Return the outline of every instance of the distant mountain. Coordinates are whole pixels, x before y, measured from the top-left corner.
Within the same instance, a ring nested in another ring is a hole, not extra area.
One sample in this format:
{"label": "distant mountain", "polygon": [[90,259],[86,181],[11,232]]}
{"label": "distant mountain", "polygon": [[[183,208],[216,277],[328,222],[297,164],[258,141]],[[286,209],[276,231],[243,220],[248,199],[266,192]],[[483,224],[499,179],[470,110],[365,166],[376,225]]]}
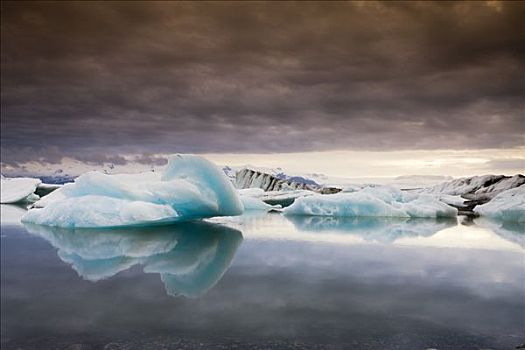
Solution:
{"label": "distant mountain", "polygon": [[235,183],[236,175],[236,170],[233,168],[229,166],[224,166],[222,169],[225,174],[231,181]]}
{"label": "distant mountain", "polygon": [[315,187],[320,187],[320,185],[315,181],[311,179],[305,177],[299,176],[290,176],[284,173],[285,172],[280,172],[280,173],[273,175],[279,179],[288,181],[296,183],[303,183],[303,184]]}
{"label": "distant mountain", "polygon": [[76,177],[77,176],[71,176],[67,174],[63,174],[65,175],[58,175],[40,176],[36,177],[39,178],[43,183],[48,184],[63,184],[71,182],[73,182]]}
{"label": "distant mountain", "polygon": [[45,184],[65,184],[63,183],[73,182],[76,177],[68,174],[62,169],[58,169],[55,171],[50,175],[46,175],[36,176]]}

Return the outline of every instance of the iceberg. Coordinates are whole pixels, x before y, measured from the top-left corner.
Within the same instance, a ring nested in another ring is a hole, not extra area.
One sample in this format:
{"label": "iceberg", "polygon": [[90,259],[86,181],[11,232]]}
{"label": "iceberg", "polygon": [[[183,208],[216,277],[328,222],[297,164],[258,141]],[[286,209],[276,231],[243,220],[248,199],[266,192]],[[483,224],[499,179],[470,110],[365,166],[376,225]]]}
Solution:
{"label": "iceberg", "polygon": [[368,187],[350,193],[344,192],[334,194],[324,195],[317,194],[310,196],[297,198],[293,204],[283,210],[286,215],[300,215],[323,216],[346,217],[391,217],[424,218],[453,217],[457,216],[457,209],[450,206],[440,201],[431,195],[417,193],[403,192],[397,189],[385,186]]}
{"label": "iceberg", "polygon": [[259,188],[269,192],[273,191],[292,190],[307,190],[322,193],[335,193],[342,190],[339,188],[320,185],[310,178],[301,176],[291,176],[284,173],[280,168],[276,169],[258,168],[250,166],[237,171],[234,178],[236,186],[240,189]]}
{"label": "iceberg", "polygon": [[175,296],[196,297],[202,295],[216,284],[228,269],[239,246],[243,239],[241,231],[224,226],[200,221],[153,227],[128,227],[109,230],[78,228],[74,229],[28,224],[24,225],[29,233],[43,238],[56,248],[58,257],[73,268],[85,280],[95,282],[109,278],[134,266],[141,265],[145,273],[154,273],[159,274],[168,295]]}
{"label": "iceberg", "polygon": [[[282,173],[278,176],[277,172],[271,169],[265,169],[249,168],[245,167],[236,173],[236,186],[241,189],[254,188],[260,188],[266,191],[278,191],[284,189],[310,189],[309,184],[297,181],[289,180]],[[316,183],[315,188],[319,187]]]}
{"label": "iceberg", "polygon": [[74,183],[67,183],[69,184],[65,184],[58,190],[56,190],[42,197],[38,200],[32,204],[31,208],[42,208],[48,205],[49,203],[58,201],[65,200],[67,197],[66,193],[69,192],[67,188],[74,185]]}
{"label": "iceberg", "polygon": [[31,202],[36,200],[39,198],[35,193],[37,188],[41,183],[40,179],[28,178],[5,178],[3,175],[0,180],[0,203],[5,204],[21,203],[26,202]]}
{"label": "iceberg", "polygon": [[482,205],[479,205],[474,208],[474,212],[482,216],[502,221],[521,222],[525,222],[525,185],[523,185],[518,187],[501,192],[497,195],[489,202]]}
{"label": "iceberg", "polygon": [[44,197],[23,217],[22,222],[51,226],[78,228],[110,227],[161,224],[220,216],[231,216],[240,215],[243,211],[243,205],[233,185],[219,168],[204,158],[191,155],[177,155],[170,158],[168,164],[161,175],[152,172],[129,175],[110,175],[97,172],[89,172],[76,178],[74,183],[67,184]]}

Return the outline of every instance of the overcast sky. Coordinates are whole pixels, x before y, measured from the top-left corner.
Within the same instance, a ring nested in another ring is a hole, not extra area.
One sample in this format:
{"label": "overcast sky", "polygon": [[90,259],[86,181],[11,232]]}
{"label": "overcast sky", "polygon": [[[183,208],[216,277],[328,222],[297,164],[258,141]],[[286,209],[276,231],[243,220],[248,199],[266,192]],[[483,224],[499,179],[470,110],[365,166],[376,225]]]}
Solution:
{"label": "overcast sky", "polygon": [[[1,169],[57,168],[67,161],[93,165],[162,164],[167,153],[206,153],[225,162],[275,161],[298,162],[312,171],[330,171],[336,175],[355,174],[350,157],[357,159],[398,160],[391,175],[419,171],[406,163],[407,155],[415,155],[423,162],[432,162],[440,151],[452,154],[465,150],[465,160],[475,153],[487,162],[475,171],[512,172],[524,169],[525,122],[525,2],[426,2],[386,3],[203,2],[3,2],[1,11]],[[320,160],[332,154],[347,154],[345,166],[327,168]],[[473,171],[470,167],[456,172],[453,164],[434,169],[438,173],[457,175]],[[309,151],[326,156],[309,158]],[[389,175],[383,171],[372,175]]]}

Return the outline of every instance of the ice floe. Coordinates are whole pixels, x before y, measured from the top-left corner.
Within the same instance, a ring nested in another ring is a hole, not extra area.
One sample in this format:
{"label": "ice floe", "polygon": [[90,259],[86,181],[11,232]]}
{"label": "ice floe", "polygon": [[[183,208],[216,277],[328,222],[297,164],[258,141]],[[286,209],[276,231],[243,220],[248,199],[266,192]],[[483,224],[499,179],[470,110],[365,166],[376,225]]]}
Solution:
{"label": "ice floe", "polygon": [[34,193],[40,183],[42,182],[38,179],[30,178],[7,178],[2,175],[0,182],[0,203],[5,204],[17,203],[26,202],[31,202],[37,200],[39,197]]}

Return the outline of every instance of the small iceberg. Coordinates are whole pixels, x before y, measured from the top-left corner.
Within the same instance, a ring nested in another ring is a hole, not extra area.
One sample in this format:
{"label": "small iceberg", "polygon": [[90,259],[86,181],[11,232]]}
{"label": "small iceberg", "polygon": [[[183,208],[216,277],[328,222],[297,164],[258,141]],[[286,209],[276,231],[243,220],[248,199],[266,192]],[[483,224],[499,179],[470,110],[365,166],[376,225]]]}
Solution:
{"label": "small iceberg", "polygon": [[0,184],[0,203],[5,204],[9,204],[29,202],[33,202],[39,198],[35,193],[36,189],[41,183],[40,179],[28,178],[7,178],[1,175]]}
{"label": "small iceberg", "polygon": [[149,173],[130,175],[109,175],[98,172],[89,172],[76,178],[74,183],[64,185],[39,201],[35,205],[23,218],[23,222],[57,227],[80,228],[112,227],[161,224],[220,216],[233,216],[243,214],[243,205],[233,185],[219,168],[206,159],[192,155],[177,155],[171,157],[161,176],[156,173]]}
{"label": "small iceberg", "polygon": [[515,222],[521,222],[525,223],[525,185],[524,185],[504,191],[495,196],[490,202],[475,207],[474,212],[482,216],[497,220]]}
{"label": "small iceberg", "polygon": [[286,215],[300,215],[323,216],[346,217],[390,217],[423,218],[456,217],[458,210],[440,201],[431,195],[412,192],[403,192],[397,189],[385,186],[378,187],[366,187],[351,193],[343,192],[335,194],[325,195],[316,194],[310,196],[297,198],[293,204],[283,210]]}

